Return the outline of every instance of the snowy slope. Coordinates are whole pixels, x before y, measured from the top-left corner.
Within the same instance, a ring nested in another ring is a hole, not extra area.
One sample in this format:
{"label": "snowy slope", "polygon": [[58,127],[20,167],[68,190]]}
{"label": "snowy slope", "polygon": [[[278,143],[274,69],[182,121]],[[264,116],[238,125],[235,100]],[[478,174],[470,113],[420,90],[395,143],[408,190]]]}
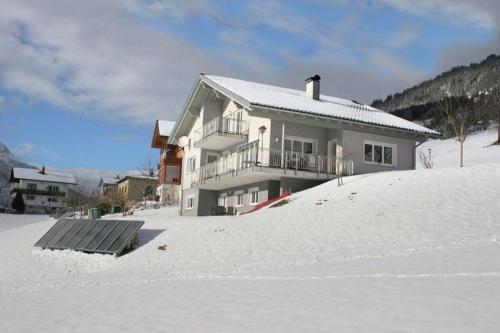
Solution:
{"label": "snowy slope", "polygon": [[[468,137],[464,144],[464,165],[467,166],[496,163],[500,164],[500,145],[491,145],[497,138],[497,131],[494,127],[488,130],[478,132]],[[452,139],[440,140],[430,140],[419,147],[418,149],[427,153],[431,148],[431,154],[435,169],[436,168],[458,167],[459,163],[459,143]],[[417,167],[422,167],[419,162]]]}
{"label": "snowy slope", "polygon": [[[500,193],[500,164],[474,167],[424,170],[373,174],[346,178],[346,185],[338,187],[332,182],[292,195],[288,204],[251,214],[231,217],[179,217],[176,208],[139,211],[132,219],[145,219],[141,248],[119,258],[102,255],[33,249],[32,244],[53,224],[53,220],[0,232],[0,304],[3,308],[0,332],[25,331],[39,326],[44,331],[102,332],[125,331],[224,331],[288,331],[494,331],[500,323],[497,311],[500,305],[500,223],[497,209]],[[0,214],[0,222],[12,217]],[[167,245],[167,251],[158,250],[159,245]]]}

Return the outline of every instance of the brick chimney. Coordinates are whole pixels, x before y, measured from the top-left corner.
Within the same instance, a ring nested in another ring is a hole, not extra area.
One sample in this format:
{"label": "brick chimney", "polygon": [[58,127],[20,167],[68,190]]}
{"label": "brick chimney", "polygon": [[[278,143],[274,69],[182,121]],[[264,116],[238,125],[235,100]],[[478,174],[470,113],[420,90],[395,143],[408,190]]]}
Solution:
{"label": "brick chimney", "polygon": [[320,83],[321,77],[317,74],[313,76],[312,76],[307,79],[306,80],[306,96],[314,100],[319,100],[320,92]]}
{"label": "brick chimney", "polygon": [[46,174],[46,171],[45,166],[42,166],[41,170],[38,172],[41,174]]}

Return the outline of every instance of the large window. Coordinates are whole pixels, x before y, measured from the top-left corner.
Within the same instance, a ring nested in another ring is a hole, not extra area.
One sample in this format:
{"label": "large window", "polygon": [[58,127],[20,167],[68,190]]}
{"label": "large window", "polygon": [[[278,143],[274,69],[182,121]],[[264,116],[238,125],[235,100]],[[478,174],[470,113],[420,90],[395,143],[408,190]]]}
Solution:
{"label": "large window", "polygon": [[258,204],[259,200],[259,191],[257,190],[252,190],[250,193],[250,204],[254,205]]}
{"label": "large window", "polygon": [[166,174],[166,182],[171,183],[176,183],[180,181],[180,166],[167,165]]}
{"label": "large window", "polygon": [[27,189],[29,190],[33,190],[33,191],[37,189],[37,184],[28,183],[27,185]]}
{"label": "large window", "polygon": [[391,166],[395,166],[396,145],[392,144],[382,143],[378,142],[366,141],[364,143],[364,159],[365,163],[379,164]]}
{"label": "large window", "polygon": [[285,151],[302,154],[302,153],[307,154],[314,154],[316,149],[316,140],[312,139],[295,137],[285,137]]}

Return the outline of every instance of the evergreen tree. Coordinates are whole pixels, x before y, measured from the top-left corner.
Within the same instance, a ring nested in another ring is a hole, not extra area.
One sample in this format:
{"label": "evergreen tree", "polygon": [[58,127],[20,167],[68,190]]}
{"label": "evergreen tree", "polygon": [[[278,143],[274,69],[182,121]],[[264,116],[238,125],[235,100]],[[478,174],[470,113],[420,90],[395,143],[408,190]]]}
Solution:
{"label": "evergreen tree", "polygon": [[21,213],[25,213],[24,212],[26,209],[25,203],[21,193],[19,192],[17,192],[15,197],[13,201],[12,202],[12,208]]}

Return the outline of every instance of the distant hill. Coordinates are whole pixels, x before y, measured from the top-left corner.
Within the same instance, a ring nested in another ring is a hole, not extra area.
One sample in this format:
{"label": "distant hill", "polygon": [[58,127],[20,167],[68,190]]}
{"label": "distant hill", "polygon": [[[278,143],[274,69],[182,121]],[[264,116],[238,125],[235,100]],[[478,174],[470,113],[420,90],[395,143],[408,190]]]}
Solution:
{"label": "distant hill", "polygon": [[435,117],[435,112],[436,104],[447,96],[474,96],[482,92],[485,92],[500,83],[500,56],[496,55],[491,55],[479,63],[472,63],[467,66],[458,66],[435,77],[403,91],[388,96],[383,100],[379,99],[372,102],[372,106],[382,110],[387,111],[412,121],[421,121]]}
{"label": "distant hill", "polygon": [[10,178],[10,172],[13,167],[35,168],[35,167],[18,160],[14,156],[7,147],[7,146],[0,142],[0,207],[10,207],[10,186],[9,182]]}

